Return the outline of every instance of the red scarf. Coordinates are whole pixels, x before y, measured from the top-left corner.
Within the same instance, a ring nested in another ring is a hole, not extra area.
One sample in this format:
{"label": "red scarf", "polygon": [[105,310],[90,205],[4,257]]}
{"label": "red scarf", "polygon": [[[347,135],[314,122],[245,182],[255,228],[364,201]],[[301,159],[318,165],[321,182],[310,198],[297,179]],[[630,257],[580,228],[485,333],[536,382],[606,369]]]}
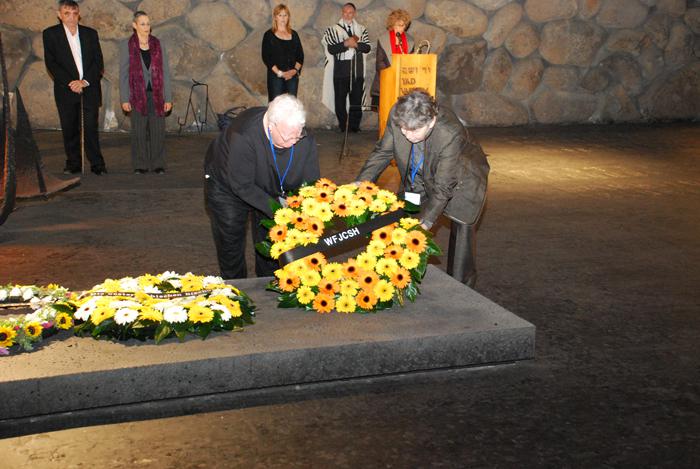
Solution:
{"label": "red scarf", "polygon": [[[135,32],[130,39],[128,44],[129,50],[129,72],[130,102],[135,110],[139,111],[142,115],[148,115],[146,91],[146,85],[143,74],[141,62],[141,56],[138,37]],[[149,49],[151,56],[151,62],[150,67],[152,92],[156,116],[164,116],[164,90],[163,67],[162,52],[159,40],[153,36],[149,34]]]}
{"label": "red scarf", "polygon": [[392,54],[408,54],[407,44],[407,40],[405,32],[400,34],[401,40],[401,44],[398,44],[396,33],[391,29],[389,32]]}

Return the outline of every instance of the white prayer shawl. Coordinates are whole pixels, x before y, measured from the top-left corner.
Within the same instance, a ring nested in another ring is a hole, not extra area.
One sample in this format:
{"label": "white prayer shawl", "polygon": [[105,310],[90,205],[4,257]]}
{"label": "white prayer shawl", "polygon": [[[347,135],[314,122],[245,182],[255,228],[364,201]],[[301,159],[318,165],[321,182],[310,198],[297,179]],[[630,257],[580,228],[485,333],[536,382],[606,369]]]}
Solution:
{"label": "white prayer shawl", "polygon": [[[331,112],[335,113],[334,88],[333,83],[334,61],[334,56],[328,52],[328,45],[341,43],[350,36],[344,28],[344,22],[341,18],[336,24],[328,28],[324,33],[321,43],[325,55],[324,72],[322,95],[322,102]],[[359,42],[365,43],[369,45],[369,37],[366,28],[353,19],[351,29],[354,34],[360,38]],[[361,54],[363,62],[363,92],[362,103],[363,107],[369,104],[369,89],[366,78],[367,74],[366,57],[367,54]],[[354,48],[350,48],[346,51],[336,56],[340,60],[350,60],[357,52]]]}

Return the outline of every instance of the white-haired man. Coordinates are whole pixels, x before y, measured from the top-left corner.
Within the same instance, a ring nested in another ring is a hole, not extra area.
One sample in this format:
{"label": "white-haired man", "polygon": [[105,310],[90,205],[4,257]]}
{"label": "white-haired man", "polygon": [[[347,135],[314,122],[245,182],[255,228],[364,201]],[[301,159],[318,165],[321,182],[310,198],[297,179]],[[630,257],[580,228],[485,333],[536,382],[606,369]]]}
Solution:
{"label": "white-haired man", "polygon": [[[268,230],[260,225],[261,219],[273,217],[269,203],[270,199],[277,199],[287,192],[299,188],[302,183],[314,181],[320,177],[320,172],[316,144],[314,138],[305,134],[305,110],[303,105],[295,96],[284,94],[274,99],[267,107],[250,108],[239,114],[209,146],[205,159],[205,201],[210,220],[222,278],[245,278],[247,270],[245,258],[246,228],[248,217],[252,213],[252,235],[254,243],[265,240]],[[256,264],[255,271],[257,276],[271,276],[278,265],[274,260],[265,258],[256,252]]]}

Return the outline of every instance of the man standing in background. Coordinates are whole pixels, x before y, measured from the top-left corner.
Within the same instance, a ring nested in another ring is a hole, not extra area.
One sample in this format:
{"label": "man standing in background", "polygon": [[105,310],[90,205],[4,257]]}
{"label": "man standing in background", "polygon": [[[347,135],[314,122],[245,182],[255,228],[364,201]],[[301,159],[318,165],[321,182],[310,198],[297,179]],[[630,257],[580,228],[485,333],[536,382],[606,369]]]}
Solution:
{"label": "man standing in background", "polygon": [[98,129],[98,114],[101,101],[101,86],[100,82],[103,72],[103,58],[97,30],[79,25],[80,15],[78,3],[71,0],[60,0],[57,15],[61,23],[43,30],[43,45],[46,66],[54,81],[54,94],[62,130],[66,157],[65,174],[76,174],[82,171],[82,151],[84,151],[91,164],[91,171],[98,176],[107,172],[99,144]]}
{"label": "man standing in background", "polygon": [[[340,130],[345,132],[348,126],[350,131],[355,132],[359,131],[362,114],[362,105],[365,100],[364,77],[366,68],[365,59],[371,48],[366,28],[355,20],[356,10],[355,5],[347,2],[342,8],[342,17],[337,23],[326,30],[322,39],[322,43],[326,59],[324,74],[322,101],[325,106],[336,114]],[[346,106],[349,94],[349,117]]]}

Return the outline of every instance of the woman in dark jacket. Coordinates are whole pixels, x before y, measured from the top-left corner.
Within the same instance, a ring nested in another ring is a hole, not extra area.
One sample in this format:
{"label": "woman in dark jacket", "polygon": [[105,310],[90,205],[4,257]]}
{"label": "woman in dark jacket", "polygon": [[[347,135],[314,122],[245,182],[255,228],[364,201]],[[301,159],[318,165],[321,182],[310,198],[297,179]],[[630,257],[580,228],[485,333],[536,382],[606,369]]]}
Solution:
{"label": "woman in dark jacket", "polygon": [[299,77],[304,59],[303,49],[298,34],[291,29],[289,8],[285,5],[281,4],[275,7],[273,11],[273,25],[271,29],[265,32],[262,42],[262,59],[267,68],[267,85],[269,101],[282,94],[286,93],[296,96],[297,94]]}

